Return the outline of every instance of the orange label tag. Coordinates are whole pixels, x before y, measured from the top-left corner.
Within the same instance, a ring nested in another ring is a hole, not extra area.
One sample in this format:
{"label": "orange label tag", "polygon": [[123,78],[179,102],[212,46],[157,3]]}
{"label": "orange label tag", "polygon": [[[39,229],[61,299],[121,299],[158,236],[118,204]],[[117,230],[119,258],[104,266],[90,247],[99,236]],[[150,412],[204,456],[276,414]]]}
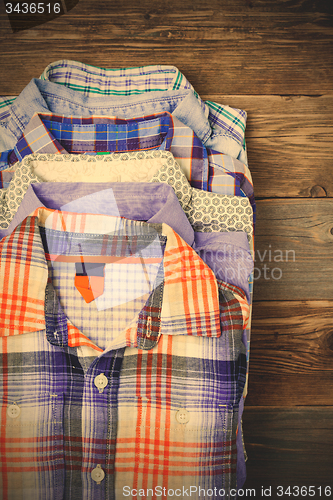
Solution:
{"label": "orange label tag", "polygon": [[90,303],[98,297],[102,295],[104,291],[104,270],[105,264],[94,264],[81,262],[76,264],[76,273],[74,283],[76,288],[80,293],[84,299],[86,303]]}

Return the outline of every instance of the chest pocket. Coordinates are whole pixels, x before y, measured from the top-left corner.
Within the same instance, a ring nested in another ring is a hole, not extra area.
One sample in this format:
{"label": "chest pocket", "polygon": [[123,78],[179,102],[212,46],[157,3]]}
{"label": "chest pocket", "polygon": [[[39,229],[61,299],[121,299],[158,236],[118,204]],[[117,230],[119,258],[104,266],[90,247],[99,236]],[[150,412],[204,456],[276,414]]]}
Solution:
{"label": "chest pocket", "polygon": [[135,488],[143,476],[148,488],[154,488],[154,471],[158,470],[160,484],[172,477],[172,489],[192,488],[204,485],[207,489],[236,487],[236,439],[238,415],[238,409],[230,405],[219,404],[213,401],[206,405],[186,404],[186,401],[175,401],[169,405],[162,404],[161,400],[156,398],[138,398],[135,403],[128,401],[118,406],[118,417],[117,438],[122,444],[116,450],[116,491],[121,492],[124,487],[130,485]]}

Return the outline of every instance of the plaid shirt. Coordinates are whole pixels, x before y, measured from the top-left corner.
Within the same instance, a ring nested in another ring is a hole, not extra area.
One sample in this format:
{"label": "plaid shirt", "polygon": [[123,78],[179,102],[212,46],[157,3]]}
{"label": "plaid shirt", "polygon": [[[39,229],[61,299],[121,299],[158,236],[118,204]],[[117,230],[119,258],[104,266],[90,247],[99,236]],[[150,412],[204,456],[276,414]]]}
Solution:
{"label": "plaid shirt", "polygon": [[[7,152],[2,153],[0,159],[0,169],[5,169],[21,160],[27,155],[33,153],[53,153],[57,154],[74,153],[88,153],[93,154],[113,152],[155,149],[170,151],[177,160],[193,187],[222,194],[230,194],[238,196],[247,195],[252,205],[255,219],[255,203],[251,173],[246,165],[228,155],[223,154],[210,149],[206,149],[191,129],[183,124],[169,113],[165,112],[149,116],[128,120],[114,118],[96,117],[82,118],[58,116],[53,114],[35,114],[18,142],[11,153]],[[4,171],[1,187],[8,187],[13,172]]]}
{"label": "plaid shirt", "polygon": [[[64,85],[76,91],[86,94],[125,96],[136,95],[151,92],[159,92],[179,90],[190,90],[194,94],[208,119],[211,127],[215,132],[229,136],[240,145],[243,151],[240,159],[246,163],[245,141],[246,111],[210,101],[203,101],[182,73],[175,66],[155,65],[133,68],[111,69],[99,68],[74,61],[66,60],[61,60],[52,63],[45,68],[40,79]],[[0,121],[5,121],[10,114],[10,106],[13,102],[12,98],[1,98],[0,103]]]}
{"label": "plaid shirt", "polygon": [[[41,209],[27,219],[9,236],[0,242],[0,309],[2,401],[1,416],[1,486],[4,498],[101,499],[121,499],[128,490],[154,490],[153,499],[165,488],[163,498],[173,498],[175,489],[191,491],[194,498],[198,498],[198,488],[202,487],[200,498],[211,498],[210,490],[216,488],[216,498],[227,499],[231,488],[236,488],[236,441],[239,405],[245,384],[246,358],[242,335],[248,309],[244,293],[238,288],[216,280],[212,272],[197,255],[169,226],[130,221],[122,218],[70,213]],[[93,300],[84,298],[86,293],[93,295]]]}

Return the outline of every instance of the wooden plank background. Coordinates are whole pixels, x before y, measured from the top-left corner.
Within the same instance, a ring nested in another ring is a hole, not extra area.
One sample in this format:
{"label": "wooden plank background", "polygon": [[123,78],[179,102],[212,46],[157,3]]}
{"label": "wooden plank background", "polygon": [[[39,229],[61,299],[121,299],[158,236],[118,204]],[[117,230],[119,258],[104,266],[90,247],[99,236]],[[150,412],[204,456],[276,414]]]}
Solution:
{"label": "wooden plank background", "polygon": [[248,454],[246,489],[255,488],[256,498],[264,498],[261,487],[272,487],[271,498],[289,498],[277,495],[277,486],[317,486],[315,499],[320,497],[318,487],[333,486],[333,312],[333,145],[333,0],[172,0],[111,1],[81,0],[67,14],[37,27],[13,33],[0,2],[0,95],[16,95],[52,61],[67,58],[98,66],[113,68],[154,64],[172,64],[180,69],[203,98],[245,109],[248,113],[246,136],[249,162],[253,177],[258,208],[253,319],[250,362],[249,390],[244,413],[245,442]]}

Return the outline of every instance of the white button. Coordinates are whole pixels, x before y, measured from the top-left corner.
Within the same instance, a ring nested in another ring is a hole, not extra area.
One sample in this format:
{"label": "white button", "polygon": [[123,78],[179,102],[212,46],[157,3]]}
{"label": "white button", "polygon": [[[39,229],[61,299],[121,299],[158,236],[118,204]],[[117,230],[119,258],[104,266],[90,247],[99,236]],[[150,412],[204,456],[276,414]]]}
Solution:
{"label": "white button", "polygon": [[20,407],[19,406],[15,404],[12,404],[7,407],[7,414],[10,418],[14,419],[18,417],[20,415],[21,411]]}
{"label": "white button", "polygon": [[105,474],[102,468],[101,469],[101,465],[97,465],[97,467],[92,470],[91,475],[92,479],[98,484],[104,479],[105,475]]}
{"label": "white button", "polygon": [[190,421],[190,416],[189,412],[185,409],[181,409],[177,411],[175,416],[177,421],[180,423],[185,424]]}
{"label": "white button", "polygon": [[102,393],[104,388],[107,386],[108,382],[108,381],[107,377],[103,374],[100,374],[95,377],[94,382],[95,386],[98,388],[100,393]]}

